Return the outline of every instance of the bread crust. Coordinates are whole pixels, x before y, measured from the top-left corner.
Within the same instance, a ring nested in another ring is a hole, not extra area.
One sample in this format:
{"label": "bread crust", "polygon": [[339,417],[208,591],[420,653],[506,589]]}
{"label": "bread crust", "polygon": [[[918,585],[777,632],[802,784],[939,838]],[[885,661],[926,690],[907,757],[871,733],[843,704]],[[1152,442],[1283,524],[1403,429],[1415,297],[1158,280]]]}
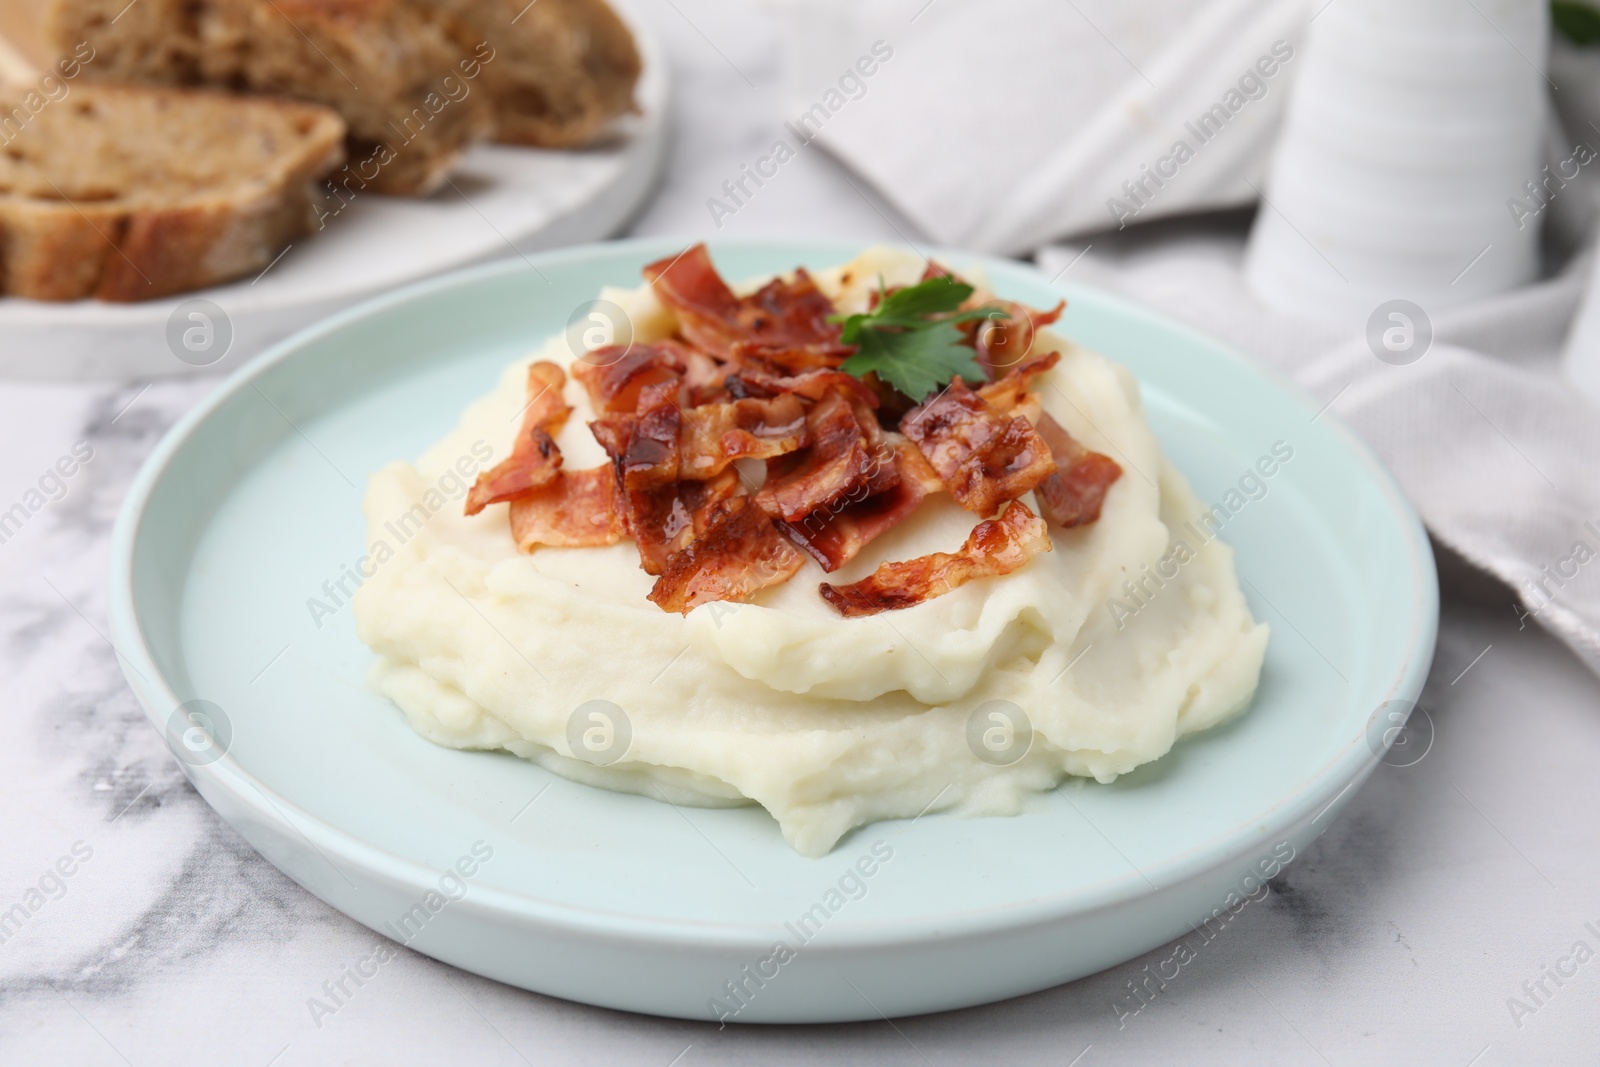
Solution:
{"label": "bread crust", "polygon": [[470,36],[487,40],[498,52],[495,62],[484,67],[481,81],[495,104],[495,141],[545,148],[574,148],[592,143],[620,115],[635,110],[634,95],[642,61],[629,28],[605,0],[542,0],[530,5],[524,0],[422,0],[448,15],[458,41]]}
{"label": "bread crust", "polygon": [[393,157],[367,185],[390,195],[424,195],[441,185],[462,151],[479,138],[545,148],[579,147],[593,142],[620,115],[632,110],[641,60],[628,26],[604,0],[316,0],[138,0],[48,0],[46,33],[61,55],[88,45],[96,57],[83,68],[88,78],[166,85],[205,85],[296,98],[339,110],[350,128],[349,156],[357,159],[386,144]]}
{"label": "bread crust", "polygon": [[[60,301],[90,297],[119,302],[145,300],[217,284],[265,268],[290,241],[312,229],[312,185],[342,161],[345,125],[333,111],[309,105],[192,90],[83,86],[73,90],[76,101],[98,102],[113,123],[139,117],[119,114],[119,108],[156,99],[180,118],[199,110],[242,127],[276,122],[286,142],[275,156],[258,160],[240,159],[237,180],[224,188],[170,192],[133,183],[108,201],[79,202],[62,189],[74,180],[68,150],[36,149],[50,192],[0,191],[0,293],[39,300]],[[161,152],[161,130],[143,130],[151,152]]]}
{"label": "bread crust", "polygon": [[83,65],[84,78],[154,85],[219,88],[316,103],[337,110],[348,124],[352,158],[360,145],[387,144],[393,157],[368,184],[376,192],[394,195],[426,195],[441,185],[464,149],[492,133],[492,101],[462,77],[461,63],[473,61],[473,43],[456,40],[419,0],[142,0],[131,6],[124,0],[51,0],[46,10],[46,33],[61,55],[87,43],[96,58]]}

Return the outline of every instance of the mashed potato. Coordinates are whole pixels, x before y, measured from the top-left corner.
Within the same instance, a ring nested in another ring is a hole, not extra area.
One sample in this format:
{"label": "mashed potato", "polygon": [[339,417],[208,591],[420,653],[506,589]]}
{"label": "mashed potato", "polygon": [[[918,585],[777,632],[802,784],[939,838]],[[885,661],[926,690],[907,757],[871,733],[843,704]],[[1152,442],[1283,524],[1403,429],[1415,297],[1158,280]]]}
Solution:
{"label": "mashed potato", "polygon": [[[630,541],[602,548],[543,548],[521,555],[512,542],[505,503],[466,518],[458,501],[427,506],[399,545],[395,524],[487,443],[496,462],[508,453],[524,402],[525,361],[507,368],[497,389],[467,409],[460,425],[414,464],[394,463],[372,475],[364,505],[372,540],[393,550],[354,598],[359,637],[378,654],[369,682],[402,709],[417,732],[442,746],[508,750],[572,779],[682,804],[762,804],[798,853],[822,856],[853,826],[943,809],[990,815],[1017,813],[1028,797],[1076,774],[1107,782],[1168,752],[1179,736],[1217,724],[1247,706],[1257,685],[1268,632],[1250,616],[1226,544],[1197,542],[1184,529],[1203,509],[1181,476],[1167,463],[1142,413],[1137,385],[1128,372],[1098,354],[1064,343],[1062,362],[1035,384],[1047,410],[1079,440],[1123,465],[1097,522],[1072,530],[1052,529],[1054,548],[1008,576],[978,580],[912,608],[851,620],[840,618],[816,591],[825,574],[813,563],[748,604],[709,604],[680,617],[645,600],[652,586]],[[977,520],[940,493],[829,579],[857,581],[883,561],[957,549]],[[880,274],[890,285],[915,283],[923,262],[907,253],[878,249],[816,278],[843,311],[860,310]],[[585,426],[591,410],[582,387],[569,381],[565,395],[576,411],[558,438],[568,470],[600,465],[606,457]],[[647,288],[602,294],[628,311],[636,340],[651,341],[671,333],[672,318]],[[1107,600],[1166,556],[1182,565],[1137,612],[1111,610]],[[555,337],[535,357],[570,364],[566,337]]]}

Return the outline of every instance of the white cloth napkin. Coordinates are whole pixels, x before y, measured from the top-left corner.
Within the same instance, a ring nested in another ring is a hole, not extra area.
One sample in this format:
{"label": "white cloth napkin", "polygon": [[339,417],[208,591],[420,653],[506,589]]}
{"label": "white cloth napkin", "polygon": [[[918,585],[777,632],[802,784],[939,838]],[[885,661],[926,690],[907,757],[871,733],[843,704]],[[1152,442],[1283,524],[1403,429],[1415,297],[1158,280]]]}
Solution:
{"label": "white cloth napkin", "polygon": [[[1261,181],[1295,71],[1299,38],[1310,13],[1304,0],[916,0],[790,0],[787,103],[792,118],[811,114],[818,120],[797,129],[837,156],[936,241],[955,246],[1006,253],[1030,252],[1052,238],[1176,214],[1253,202]],[[870,76],[838,93],[839,79],[876,41],[893,53]]]}
{"label": "white cloth napkin", "polygon": [[[1240,271],[1243,234],[1230,238],[1154,243],[1121,255],[1090,252],[1069,269],[1071,279],[1112,289],[1191,324],[1295,378],[1365,439],[1392,470],[1436,540],[1509,585],[1505,611],[1548,628],[1600,673],[1600,420],[1600,411],[1576,393],[1557,373],[1557,357],[1589,271],[1585,256],[1551,280],[1473,305],[1433,315],[1433,345],[1414,363],[1396,366],[1377,359],[1365,337],[1349,337],[1324,325],[1274,313],[1243,288]],[[1071,264],[1083,249],[1058,247],[1040,253],[1041,267],[1052,275]]]}
{"label": "white cloth napkin", "polygon": [[[1181,318],[1296,378],[1364,437],[1391,468],[1437,540],[1509,585],[1506,609],[1549,628],[1600,672],[1600,411],[1561,378],[1558,357],[1583,291],[1589,257],[1571,258],[1593,228],[1596,179],[1586,171],[1540,209],[1552,257],[1569,265],[1551,280],[1454,309],[1432,311],[1433,346],[1415,363],[1397,366],[1377,359],[1365,336],[1273,312],[1246,290],[1240,275],[1244,231],[1198,241],[1173,237],[1186,223],[1127,229],[1128,224],[1255,202],[1288,98],[1311,6],[1296,0],[863,0],[854,4],[812,0],[791,8],[788,99],[791,116],[833,102],[814,138],[941,244],[1016,254],[1071,234],[1086,235],[1094,250],[1072,268],[1074,279],[1099,283]],[[1564,129],[1552,128],[1548,156],[1554,166],[1581,140],[1600,149],[1600,127],[1589,124],[1587,101],[1600,100],[1600,53],[1556,42],[1551,70]],[[857,98],[826,97],[840,74],[876,41],[893,49]],[[1193,151],[1161,185],[1148,178],[1180,139]],[[1083,244],[1045,249],[1040,264],[1052,275],[1077,258]],[[1226,111],[1219,131],[1196,125],[1215,105]]]}

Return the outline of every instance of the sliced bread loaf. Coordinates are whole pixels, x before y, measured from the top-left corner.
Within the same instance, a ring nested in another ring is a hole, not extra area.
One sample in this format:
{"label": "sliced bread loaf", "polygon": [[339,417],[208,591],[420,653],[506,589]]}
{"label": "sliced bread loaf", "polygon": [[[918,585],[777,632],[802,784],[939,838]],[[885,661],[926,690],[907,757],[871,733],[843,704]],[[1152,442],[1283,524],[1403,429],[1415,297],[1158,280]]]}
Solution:
{"label": "sliced bread loaf", "polygon": [[30,86],[0,86],[0,292],[39,300],[69,300],[92,296],[113,301],[142,300],[214,284],[265,268],[288,242],[312,228],[314,184],[341,161],[345,126],[336,113],[318,106],[202,91],[74,84],[66,95],[50,100]]}
{"label": "sliced bread loaf", "polygon": [[63,56],[85,42],[94,49],[94,60],[84,66],[85,77],[98,80],[181,86],[206,86],[291,98],[325,105],[338,111],[349,127],[351,169],[360,173],[360,188],[398,195],[425,194],[441,184],[461,150],[492,131],[492,109],[486,94],[476,91],[464,72],[482,63],[474,43],[454,37],[428,7],[413,0],[138,0],[51,0],[46,9],[46,34]]}
{"label": "sliced bread loaf", "polygon": [[481,83],[494,103],[496,141],[556,148],[580,146],[593,140],[615,116],[634,109],[634,90],[642,65],[633,37],[622,19],[602,0],[423,0],[446,14],[457,41],[488,41],[498,55],[483,68]]}

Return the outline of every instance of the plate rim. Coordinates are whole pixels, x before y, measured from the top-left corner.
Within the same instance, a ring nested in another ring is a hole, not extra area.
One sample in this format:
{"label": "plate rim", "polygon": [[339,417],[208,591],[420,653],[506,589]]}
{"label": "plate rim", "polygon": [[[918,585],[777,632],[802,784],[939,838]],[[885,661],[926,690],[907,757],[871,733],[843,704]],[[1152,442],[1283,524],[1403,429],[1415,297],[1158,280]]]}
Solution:
{"label": "plate rim", "polygon": [[[291,360],[310,343],[417,298],[480,284],[492,278],[601,257],[665,255],[700,238],[656,236],[592,243],[450,270],[365,299],[279,341],[239,368],[178,420],[146,458],[123,500],[110,540],[108,627],[124,675],[155,730],[163,732],[167,716],[154,711],[157,699],[171,710],[181,703],[150,652],[133,594],[134,549],[150,496],[171,461],[218,408]],[[1256,841],[1285,835],[1361,783],[1380,761],[1361,730],[1266,809],[1193,847],[1092,886],[1034,898],[905,919],[839,924],[826,952],[922,943],[933,937],[971,936],[1058,921],[1157,896],[1252,852]],[[771,927],[756,921],[722,922],[649,917],[558,902],[484,885],[459,903],[468,910],[573,933],[667,946],[760,947],[771,939]],[[363,839],[311,813],[270,788],[229,753],[203,766],[182,765],[197,784],[221,789],[263,821],[305,838],[317,851],[393,884],[425,891],[441,872]],[[1422,522],[1388,469],[1342,420],[1327,414],[1328,428],[1358,459],[1403,530],[1411,614],[1408,650],[1375,708],[1399,694],[1420,694],[1437,637],[1439,596],[1434,556]],[[1178,320],[1099,287],[1074,283],[1066,288],[1090,293],[1116,311],[1155,322],[1275,386],[1310,417],[1322,407],[1309,393],[1275,368],[1256,363],[1225,343]],[[753,236],[705,240],[716,250],[781,250],[803,256],[889,242]],[[1048,289],[1070,295],[1030,262],[929,245],[917,253],[1035,275]]]}

